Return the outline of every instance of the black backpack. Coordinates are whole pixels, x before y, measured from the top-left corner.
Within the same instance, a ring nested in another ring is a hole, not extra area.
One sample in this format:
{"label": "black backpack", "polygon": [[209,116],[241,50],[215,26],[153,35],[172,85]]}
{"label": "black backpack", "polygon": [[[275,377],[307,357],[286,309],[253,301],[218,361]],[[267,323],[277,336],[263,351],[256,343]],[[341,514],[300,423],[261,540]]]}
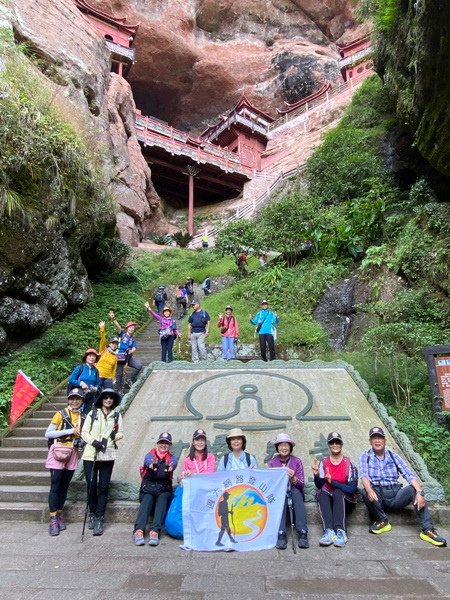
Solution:
{"label": "black backpack", "polygon": [[154,298],[155,302],[164,302],[165,300],[165,292],[163,291],[157,291],[155,294]]}
{"label": "black backpack", "polygon": [[[246,461],[249,468],[251,464],[251,456],[248,452],[244,452],[246,459]],[[224,455],[224,468],[226,469],[229,459],[231,452]]]}
{"label": "black backpack", "polygon": [[[63,410],[57,411],[61,414],[63,421],[61,430],[70,429],[75,428],[70,419],[68,411],[65,409],[61,409]],[[70,441],[71,435],[57,437],[58,441],[59,441],[64,443]],[[56,438],[47,438],[48,448],[50,448],[54,443]]]}

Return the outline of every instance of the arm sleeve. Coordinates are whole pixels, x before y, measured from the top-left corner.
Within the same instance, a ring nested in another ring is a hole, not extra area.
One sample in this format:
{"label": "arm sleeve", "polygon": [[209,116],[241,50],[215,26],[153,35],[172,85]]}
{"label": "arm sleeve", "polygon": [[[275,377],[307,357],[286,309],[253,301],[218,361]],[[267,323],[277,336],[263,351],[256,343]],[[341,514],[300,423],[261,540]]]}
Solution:
{"label": "arm sleeve", "polygon": [[352,481],[347,483],[343,483],[332,480],[331,481],[331,485],[336,488],[341,490],[342,492],[350,494],[354,494],[356,492],[357,488],[357,481]]}
{"label": "arm sleeve", "polygon": [[224,456],[222,456],[217,467],[217,471],[223,471],[225,470],[224,461]]}
{"label": "arm sleeve", "polygon": [[122,416],[123,415],[119,414],[118,423],[118,429],[116,433],[115,440],[116,441],[121,440],[123,437],[123,421]]}
{"label": "arm sleeve", "polygon": [[85,420],[82,428],[81,435],[82,439],[87,443],[92,445],[92,443],[96,438],[91,434],[92,424],[93,426],[92,419],[92,412],[90,412],[87,416]]}
{"label": "arm sleeve", "polygon": [[78,365],[73,370],[69,377],[69,384],[74,387],[75,387],[79,384],[81,373],[82,375],[83,368]]}
{"label": "arm sleeve", "polygon": [[154,318],[160,322],[162,321],[163,317],[151,309],[148,309],[148,311]]}
{"label": "arm sleeve", "polygon": [[257,463],[256,458],[252,455],[250,455],[250,467],[257,468]]}
{"label": "arm sleeve", "polygon": [[64,436],[73,434],[74,430],[75,429],[68,429],[60,430],[58,429],[56,424],[52,423],[50,423],[45,433],[45,437],[48,439],[56,439]]}
{"label": "arm sleeve", "polygon": [[300,490],[304,490],[304,469],[302,461],[299,459],[298,463],[295,470],[295,475],[297,479],[296,483],[293,485]]}
{"label": "arm sleeve", "polygon": [[368,452],[363,452],[360,457],[359,469],[360,475],[361,478],[365,477],[366,479],[370,480],[368,473],[368,456],[369,456]]}
{"label": "arm sleeve", "polygon": [[416,476],[406,464],[404,460],[396,453],[391,451],[393,457],[398,466],[399,471],[406,481],[410,484],[413,479],[419,480],[419,477]]}
{"label": "arm sleeve", "polygon": [[250,321],[251,324],[255,325],[257,324],[259,319],[259,314],[261,313],[257,312],[254,318],[251,318]]}
{"label": "arm sleeve", "polygon": [[318,476],[320,475],[315,475],[314,478],[314,483],[317,489],[321,489],[323,486],[325,482],[325,479],[320,477]]}
{"label": "arm sleeve", "polygon": [[274,314],[273,315],[273,324],[278,324],[279,322],[279,317]]}
{"label": "arm sleeve", "polygon": [[216,458],[212,453],[208,453],[206,461],[206,472],[211,473],[215,471],[216,467]]}
{"label": "arm sleeve", "polygon": [[106,334],[106,327],[104,326],[99,326],[99,353],[103,353],[106,349],[107,345]]}
{"label": "arm sleeve", "polygon": [[149,467],[153,464],[154,460],[154,457],[150,451],[149,453],[147,453],[144,459],[144,465],[145,467]]}

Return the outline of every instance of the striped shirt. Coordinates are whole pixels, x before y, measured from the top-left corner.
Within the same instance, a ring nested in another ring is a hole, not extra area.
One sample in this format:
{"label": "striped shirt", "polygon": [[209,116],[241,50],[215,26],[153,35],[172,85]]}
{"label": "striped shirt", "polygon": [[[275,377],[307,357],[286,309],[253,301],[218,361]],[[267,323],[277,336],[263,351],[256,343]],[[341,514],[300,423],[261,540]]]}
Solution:
{"label": "striped shirt", "polygon": [[377,457],[372,448],[370,450],[362,453],[360,459],[360,469],[359,473],[361,478],[365,477],[370,480],[371,484],[375,486],[390,486],[397,483],[400,475],[410,484],[413,479],[418,479],[416,475],[412,472],[403,459],[396,453],[390,450],[386,450],[383,457]]}

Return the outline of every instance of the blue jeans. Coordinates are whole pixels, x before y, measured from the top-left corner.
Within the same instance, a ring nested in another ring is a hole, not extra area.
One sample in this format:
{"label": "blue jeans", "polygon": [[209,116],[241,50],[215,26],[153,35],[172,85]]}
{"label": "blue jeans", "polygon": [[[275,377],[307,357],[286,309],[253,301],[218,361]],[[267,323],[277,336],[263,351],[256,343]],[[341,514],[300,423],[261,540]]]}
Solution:
{"label": "blue jeans", "polygon": [[222,336],[222,351],[223,359],[225,360],[236,359],[235,344],[235,339],[231,337]]}

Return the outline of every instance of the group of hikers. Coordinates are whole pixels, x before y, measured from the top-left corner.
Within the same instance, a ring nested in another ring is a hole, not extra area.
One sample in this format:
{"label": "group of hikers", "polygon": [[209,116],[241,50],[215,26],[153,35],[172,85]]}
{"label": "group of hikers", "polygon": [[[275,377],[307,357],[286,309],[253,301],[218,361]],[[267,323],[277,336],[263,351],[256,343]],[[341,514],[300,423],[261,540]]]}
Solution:
{"label": "group of hikers", "polygon": [[[124,434],[121,414],[117,409],[120,402],[120,394],[112,388],[104,388],[85,417],[82,411],[85,395],[81,386],[69,390],[66,408],[55,413],[45,433],[50,443],[46,465],[50,471],[51,483],[49,498],[49,534],[55,537],[66,528],[63,512],[69,486],[78,464],[80,449],[87,488],[87,498],[85,522],[95,537],[102,535],[111,477],[119,446]],[[412,503],[421,525],[420,538],[436,546],[446,546],[446,541],[435,529],[420,481],[398,454],[386,448],[386,435],[381,427],[372,427],[369,432],[370,450],[362,452],[359,462],[359,477],[362,484],[362,497],[373,523],[369,528],[370,533],[377,535],[390,531],[392,527],[387,512],[403,508]],[[319,461],[315,459],[312,464],[317,502],[323,524],[323,534],[319,541],[320,546],[344,547],[347,542],[347,516],[353,509],[357,500],[358,469],[350,459],[343,454],[343,437],[337,432],[331,432],[327,438],[329,453]],[[146,454],[141,470],[140,503],[133,530],[134,543],[138,546],[144,545],[147,526],[152,513],[153,517],[148,540],[149,546],[157,546],[173,494],[174,473],[178,466],[177,459],[171,454],[172,436],[167,430],[159,435],[153,448]],[[304,467],[301,459],[293,454],[295,442],[288,433],[279,433],[274,441],[275,455],[268,463],[268,468],[285,468],[288,479],[287,491],[275,548],[282,550],[287,547],[286,517],[289,510],[292,528],[297,531],[297,547],[305,549],[309,546],[304,490],[305,482]],[[181,466],[179,477],[181,486],[184,478],[219,471],[232,471],[257,468],[256,458],[246,450],[247,438],[241,428],[232,428],[226,437],[229,452],[223,455],[216,466],[216,457],[208,451],[206,431],[198,429],[194,432],[188,453]],[[227,503],[225,498],[221,516],[222,527],[215,545],[223,546],[222,539],[225,532],[232,538],[225,514]],[[407,481],[406,487],[399,483],[400,475]]]}

